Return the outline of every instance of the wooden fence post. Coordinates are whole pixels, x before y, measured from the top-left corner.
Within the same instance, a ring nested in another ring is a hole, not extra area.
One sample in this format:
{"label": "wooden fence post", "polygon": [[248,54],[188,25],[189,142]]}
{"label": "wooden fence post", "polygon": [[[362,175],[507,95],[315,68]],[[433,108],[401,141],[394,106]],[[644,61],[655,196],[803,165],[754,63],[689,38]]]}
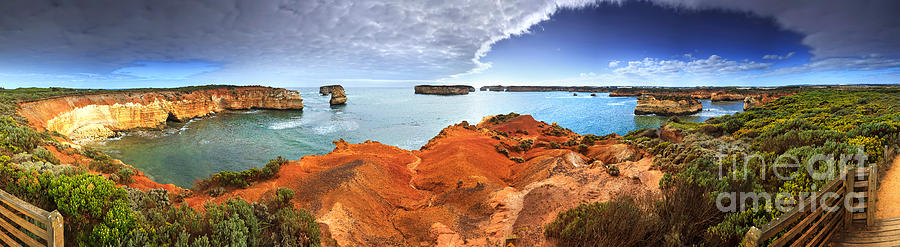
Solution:
{"label": "wooden fence post", "polygon": [[54,210],[54,211],[50,213],[49,218],[48,232],[49,236],[48,241],[48,247],[64,247],[64,240],[63,219],[62,215],[58,211]]}
{"label": "wooden fence post", "polygon": [[874,226],[875,223],[876,199],[878,177],[876,164],[872,164],[869,168],[868,186],[867,190],[868,197],[866,209],[867,217],[867,226]]}
{"label": "wooden fence post", "polygon": [[743,242],[743,246],[748,247],[757,247],[759,246],[759,242],[761,235],[762,231],[754,226],[752,226],[745,235]]}
{"label": "wooden fence post", "polygon": [[845,171],[844,182],[844,189],[845,187],[844,196],[844,202],[841,203],[842,207],[845,211],[844,224],[845,230],[849,230],[852,226],[852,208],[847,208],[853,206],[853,198],[851,195],[853,191],[855,179],[855,174],[851,174],[851,171],[857,171],[853,168],[849,168]]}

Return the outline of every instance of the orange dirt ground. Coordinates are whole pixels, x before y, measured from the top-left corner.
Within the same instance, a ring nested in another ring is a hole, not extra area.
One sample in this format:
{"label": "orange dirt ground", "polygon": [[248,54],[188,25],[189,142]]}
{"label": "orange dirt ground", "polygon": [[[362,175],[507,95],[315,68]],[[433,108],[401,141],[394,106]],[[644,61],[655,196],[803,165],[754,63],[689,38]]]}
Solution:
{"label": "orange dirt ground", "polygon": [[[410,151],[370,141],[358,144],[336,141],[334,150],[327,155],[306,156],[298,161],[291,161],[283,165],[276,178],[254,184],[248,188],[232,190],[218,197],[211,197],[204,191],[196,191],[184,201],[198,210],[206,202],[220,203],[235,197],[256,201],[272,196],[277,188],[286,187],[295,191],[295,206],[306,209],[316,216],[326,236],[330,236],[341,246],[474,246],[501,245],[511,238],[517,246],[546,246],[541,230],[561,211],[586,202],[606,201],[618,193],[656,192],[662,172],[651,169],[652,160],[637,149],[613,139],[596,143],[584,154],[576,152],[578,146],[550,149],[548,141],[560,143],[580,136],[567,130],[564,136],[549,136],[542,133],[550,124],[536,121],[530,116],[520,116],[500,124],[481,123],[477,126],[463,123],[447,127],[420,150]],[[589,166],[594,159],[606,164],[617,163],[622,174],[614,178],[607,174],[603,166]],[[510,149],[526,139],[534,140],[533,148],[524,151]],[[518,163],[497,151],[495,145],[508,148],[510,157],[521,157],[526,161]],[[498,135],[497,131],[507,132],[509,137]]]}
{"label": "orange dirt ground", "polygon": [[876,207],[876,218],[881,219],[895,217],[900,217],[900,156],[894,158],[892,165],[885,173],[881,179],[881,183],[879,185],[876,198],[877,198]]}

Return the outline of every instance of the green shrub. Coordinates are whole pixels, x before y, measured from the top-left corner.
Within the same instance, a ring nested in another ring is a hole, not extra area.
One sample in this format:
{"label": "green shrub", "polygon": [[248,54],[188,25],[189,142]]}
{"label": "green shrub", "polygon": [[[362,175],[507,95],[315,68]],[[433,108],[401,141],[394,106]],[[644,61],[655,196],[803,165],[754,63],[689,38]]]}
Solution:
{"label": "green shrub", "polygon": [[124,184],[129,184],[133,182],[133,178],[132,177],[134,174],[134,170],[130,168],[122,168],[121,170],[120,168],[116,174],[120,179],[120,182]]}
{"label": "green shrub", "polygon": [[556,240],[558,245],[563,246],[656,246],[660,237],[658,233],[664,226],[659,224],[659,220],[652,214],[645,213],[637,203],[629,197],[610,201],[587,204],[582,204],[576,207],[559,213],[555,220],[545,227],[544,232],[545,237]]}
{"label": "green shrub", "polygon": [[497,124],[505,122],[509,120],[517,117],[521,115],[516,113],[512,112],[507,114],[502,114],[496,115],[492,117],[489,119],[489,123],[493,124]]}
{"label": "green shrub", "polygon": [[510,153],[508,150],[501,145],[499,144],[495,144],[495,150],[499,153],[503,154],[504,156],[509,157]]}
{"label": "green shrub", "polygon": [[509,159],[517,163],[523,163],[526,161],[521,157],[510,157]]}
{"label": "green shrub", "polygon": [[617,165],[615,164],[611,164],[606,167],[607,169],[607,173],[612,176],[618,176],[620,173],[620,171]]}
{"label": "green shrub", "polygon": [[33,157],[39,160],[58,165],[60,162],[58,158],[50,151],[47,149],[43,147],[38,147],[33,150]]}

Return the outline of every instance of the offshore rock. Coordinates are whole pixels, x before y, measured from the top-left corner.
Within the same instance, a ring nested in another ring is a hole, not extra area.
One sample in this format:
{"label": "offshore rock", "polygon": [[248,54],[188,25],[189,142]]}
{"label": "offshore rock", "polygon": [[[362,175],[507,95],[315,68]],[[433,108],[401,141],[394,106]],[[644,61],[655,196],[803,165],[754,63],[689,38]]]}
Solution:
{"label": "offshore rock", "polygon": [[474,87],[466,85],[418,85],[414,87],[415,94],[422,94],[445,95],[464,95],[475,91]]}
{"label": "offshore rock", "polygon": [[694,98],[681,96],[661,96],[641,95],[638,99],[634,112],[637,115],[645,115],[654,114],[662,116],[687,115],[694,114],[702,111],[702,104]]}
{"label": "offshore rock", "polygon": [[329,85],[320,87],[320,92],[323,96],[326,95],[331,94],[330,105],[340,105],[346,103],[347,99],[344,89],[341,85]]}

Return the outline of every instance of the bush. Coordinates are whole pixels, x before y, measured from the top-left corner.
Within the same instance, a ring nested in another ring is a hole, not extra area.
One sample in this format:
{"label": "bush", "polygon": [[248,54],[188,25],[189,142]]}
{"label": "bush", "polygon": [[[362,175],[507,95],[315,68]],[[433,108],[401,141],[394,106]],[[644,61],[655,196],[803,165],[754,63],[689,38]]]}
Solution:
{"label": "bush", "polygon": [[519,152],[523,152],[527,151],[531,149],[533,144],[533,140],[527,139],[523,140],[521,140],[518,145],[512,147],[513,150]]}
{"label": "bush", "polygon": [[659,237],[657,233],[663,227],[653,215],[644,212],[635,200],[631,198],[622,198],[606,202],[601,202],[589,204],[583,204],[576,207],[559,213],[555,220],[545,227],[544,234],[547,238],[556,240],[558,245],[565,246],[657,246]]}
{"label": "bush", "polygon": [[503,154],[504,156],[509,157],[510,153],[508,150],[501,145],[499,144],[495,144],[495,150],[499,153]]}
{"label": "bush", "polygon": [[526,161],[521,157],[510,157],[509,159],[517,163],[523,163]]}
{"label": "bush", "polygon": [[39,160],[58,165],[60,162],[58,158],[50,151],[47,149],[43,147],[38,147],[33,150],[33,157]]}
{"label": "bush", "polygon": [[119,181],[124,184],[129,184],[133,182],[133,180],[134,170],[130,168],[123,168],[118,170],[118,172],[114,175],[117,175],[120,179]]}
{"label": "bush", "polygon": [[502,114],[496,115],[492,117],[489,119],[489,123],[493,124],[497,124],[505,122],[516,117],[520,116],[521,115],[516,113],[512,112],[507,114]]}
{"label": "bush", "polygon": [[620,173],[618,166],[615,164],[611,164],[606,167],[607,169],[607,173],[612,176],[618,176]]}

